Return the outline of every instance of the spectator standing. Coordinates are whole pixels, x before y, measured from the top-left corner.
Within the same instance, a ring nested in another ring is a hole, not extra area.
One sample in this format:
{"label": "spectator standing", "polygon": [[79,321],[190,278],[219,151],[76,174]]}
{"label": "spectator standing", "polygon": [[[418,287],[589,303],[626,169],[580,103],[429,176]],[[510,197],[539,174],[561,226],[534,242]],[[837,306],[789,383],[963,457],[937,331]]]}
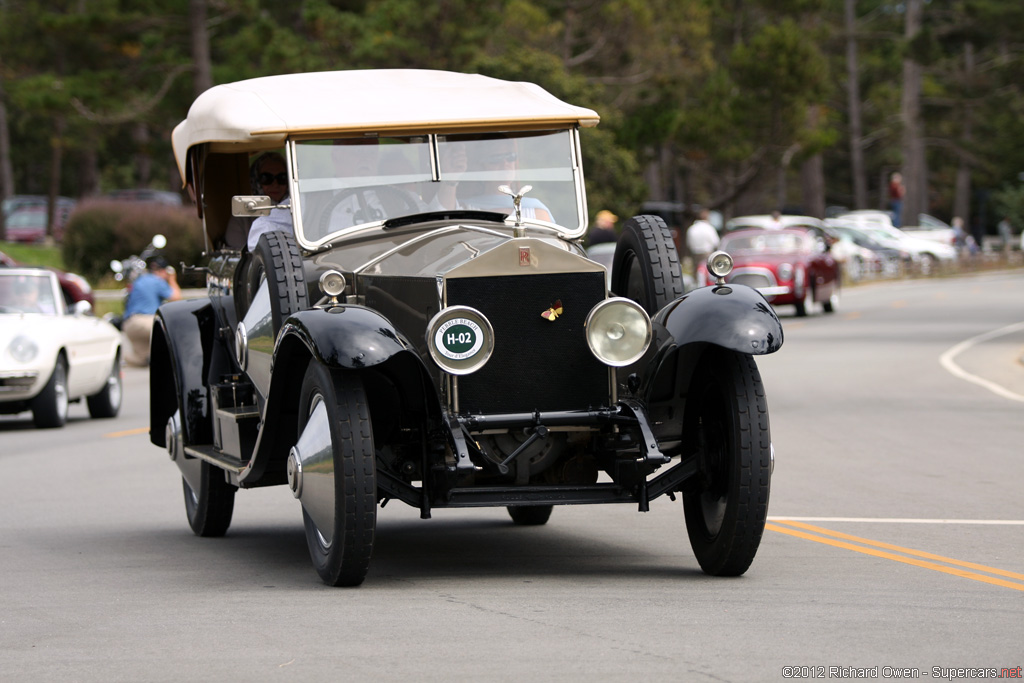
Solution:
{"label": "spectator standing", "polygon": [[1008,254],[1011,250],[1013,230],[1008,217],[1004,216],[997,226],[1000,237],[1002,241],[1003,251]]}
{"label": "spectator standing", "polygon": [[589,232],[588,237],[588,241],[590,246],[601,243],[615,242],[617,238],[615,230],[615,225],[618,220],[618,216],[607,210],[603,210],[598,212],[595,218],[595,223]]}
{"label": "spectator standing", "polygon": [[686,235],[686,242],[692,261],[693,274],[695,279],[701,263],[705,262],[709,255],[716,250],[720,242],[720,238],[718,232],[708,219],[709,213],[707,209],[702,209],[699,214],[699,218],[688,228]]}
{"label": "spectator standing", "polygon": [[124,359],[129,365],[140,366],[148,366],[151,332],[156,311],[163,302],[181,299],[181,291],[176,279],[176,274],[163,257],[156,257],[149,262],[148,271],[137,278],[132,286],[126,305],[122,325],[123,331],[129,342]]}
{"label": "spectator standing", "polygon": [[894,172],[891,176],[889,186],[889,206],[894,227],[901,228],[901,221],[903,201],[905,194],[905,187],[903,183],[902,175],[898,172]]}

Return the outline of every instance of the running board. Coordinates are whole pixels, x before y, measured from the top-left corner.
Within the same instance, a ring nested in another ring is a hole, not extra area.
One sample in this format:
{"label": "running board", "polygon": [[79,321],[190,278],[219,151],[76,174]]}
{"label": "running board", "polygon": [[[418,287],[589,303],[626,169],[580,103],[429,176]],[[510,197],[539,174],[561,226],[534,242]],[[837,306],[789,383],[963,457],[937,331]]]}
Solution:
{"label": "running board", "polygon": [[236,477],[245,468],[248,463],[230,455],[221,452],[217,450],[212,446],[184,446],[184,453],[186,457],[191,457],[203,460],[229,472],[233,473]]}

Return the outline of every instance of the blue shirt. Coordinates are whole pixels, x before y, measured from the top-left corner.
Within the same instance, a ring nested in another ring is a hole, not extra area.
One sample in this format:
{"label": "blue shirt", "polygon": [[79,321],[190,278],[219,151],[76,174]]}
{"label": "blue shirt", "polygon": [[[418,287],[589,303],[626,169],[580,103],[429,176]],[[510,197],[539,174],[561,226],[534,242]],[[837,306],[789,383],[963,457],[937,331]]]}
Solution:
{"label": "blue shirt", "polygon": [[124,316],[125,320],[133,314],[154,314],[163,301],[170,298],[173,293],[169,283],[161,277],[151,273],[143,273],[134,283],[126,304]]}

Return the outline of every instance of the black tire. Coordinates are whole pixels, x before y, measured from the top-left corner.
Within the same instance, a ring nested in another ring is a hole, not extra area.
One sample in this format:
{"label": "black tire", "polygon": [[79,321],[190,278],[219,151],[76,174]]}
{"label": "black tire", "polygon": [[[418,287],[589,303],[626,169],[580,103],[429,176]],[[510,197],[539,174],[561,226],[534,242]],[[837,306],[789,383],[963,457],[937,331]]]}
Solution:
{"label": "black tire", "polygon": [[828,300],[823,302],[823,311],[828,314],[835,313],[839,306],[840,298],[840,291],[838,287],[836,287]]}
{"label": "black tire", "polygon": [[67,362],[61,352],[57,358],[53,372],[43,390],[30,402],[35,426],[41,428],[56,428],[63,427],[67,420],[69,399],[68,394],[67,374],[68,370]]}
{"label": "black tire", "polygon": [[739,576],[748,569],[758,549],[765,525],[770,489],[771,465],[771,442],[767,404],[761,380],[753,357],[713,346],[703,356],[688,397],[687,425],[698,445],[698,471],[693,488],[684,491],[683,504],[688,535],[698,562],[705,573],[717,576]]}
{"label": "black tire", "polygon": [[[271,231],[260,236],[255,249],[252,253],[244,277],[244,308],[246,312],[263,280],[267,278],[270,296],[272,323],[275,336],[283,323],[291,314],[308,308],[308,297],[301,254],[293,234],[280,231]],[[244,313],[240,313],[239,318],[244,317]]]}
{"label": "black tire", "polygon": [[[333,496],[333,530],[323,534],[307,510],[307,502],[302,502],[305,533],[313,565],[323,582],[332,586],[356,586],[362,583],[367,572],[374,542],[376,517],[376,483],[375,456],[371,423],[365,390],[360,377],[352,373],[332,371],[314,359],[309,365],[302,384],[299,417],[299,434],[303,431],[309,418],[320,402],[324,403],[332,446],[332,461],[318,461],[316,472],[308,471],[302,475],[307,481],[312,477],[331,477]],[[304,493],[311,487],[303,484]]]}
{"label": "black tire", "polygon": [[637,302],[651,315],[684,293],[684,285],[679,258],[671,233],[662,218],[656,216],[642,215],[630,218],[624,222],[617,244],[612,265],[612,290],[616,295],[625,297]]}
{"label": "black tire", "polygon": [[796,315],[798,317],[806,317],[814,303],[814,288],[808,283],[805,287],[803,297],[795,303]]}
{"label": "black tire", "polygon": [[115,357],[111,372],[103,388],[95,394],[87,397],[88,410],[92,418],[112,418],[118,415],[122,403],[123,393],[123,382],[121,369],[120,352]]}
{"label": "black tire", "polygon": [[524,526],[545,525],[549,519],[553,510],[553,505],[537,505],[535,506],[508,506],[507,510],[514,524]]}
{"label": "black tire", "polygon": [[191,528],[196,535],[202,537],[220,537],[225,535],[231,523],[236,487],[227,482],[224,471],[204,461],[200,466],[200,487],[195,491],[183,477],[183,485],[186,513]]}

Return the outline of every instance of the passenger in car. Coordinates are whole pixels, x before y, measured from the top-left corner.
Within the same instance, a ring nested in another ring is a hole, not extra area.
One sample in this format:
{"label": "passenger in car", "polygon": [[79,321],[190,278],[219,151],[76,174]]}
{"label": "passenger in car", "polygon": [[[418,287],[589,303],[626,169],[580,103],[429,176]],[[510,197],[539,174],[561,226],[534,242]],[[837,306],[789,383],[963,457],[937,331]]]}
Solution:
{"label": "passenger in car", "polygon": [[[251,176],[254,188],[258,188],[257,193],[269,196],[275,206],[281,204],[288,196],[289,189],[285,159],[278,152],[267,152],[258,157],[252,165]],[[272,230],[293,233],[292,215],[290,209],[274,208],[268,216],[261,216],[256,218],[249,229],[245,243],[250,251],[254,250],[261,235]],[[237,240],[239,228],[244,230],[244,226],[234,228],[229,224],[225,240]]]}
{"label": "passenger in car", "polygon": [[[516,142],[513,138],[496,138],[487,145],[473,145],[474,154],[471,160],[471,171],[486,172],[495,179],[484,182],[465,183],[468,192],[478,191],[480,193],[462,198],[462,203],[469,208],[488,210],[506,210],[511,214],[512,206],[512,199],[498,188],[505,185],[518,192],[520,186],[518,180],[519,158]],[[551,211],[543,202],[536,198],[525,196],[522,201],[522,217],[554,222]]]}

